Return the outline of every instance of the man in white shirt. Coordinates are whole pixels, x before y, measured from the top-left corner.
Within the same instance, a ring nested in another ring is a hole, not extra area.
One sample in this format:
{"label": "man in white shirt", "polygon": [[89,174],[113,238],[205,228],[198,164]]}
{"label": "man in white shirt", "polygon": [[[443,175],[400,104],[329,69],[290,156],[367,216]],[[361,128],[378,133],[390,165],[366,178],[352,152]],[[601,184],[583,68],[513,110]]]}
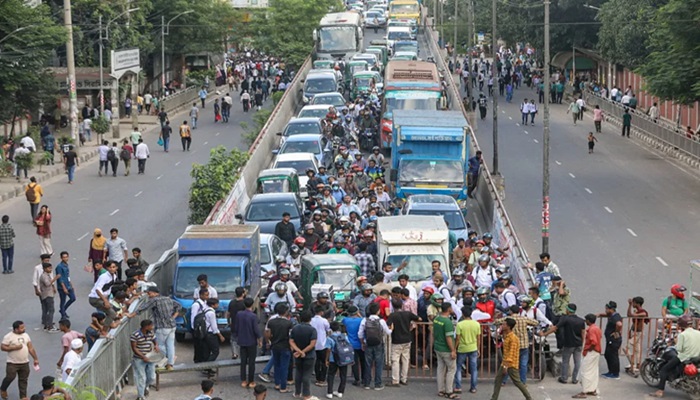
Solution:
{"label": "man in white shirt", "polygon": [[522,125],[527,126],[527,124],[529,113],[530,107],[527,99],[525,98],[521,104],[520,106],[521,114],[521,121]]}
{"label": "man in white shirt", "polygon": [[194,289],[193,297],[195,300],[199,299],[199,293],[201,289],[207,289],[209,294],[209,298],[218,298],[218,294],[215,288],[208,284],[208,276],[205,274],[200,274],[197,278],[198,286]]}
{"label": "man in white shirt", "polygon": [[91,141],[91,132],[92,120],[89,118],[85,118],[83,121],[83,130],[86,142],[87,141]]}
{"label": "man in white shirt", "polygon": [[[34,267],[32,282],[36,296],[39,297],[40,295],[40,280],[41,276],[44,272],[43,265],[45,263],[50,263],[51,254],[42,254],[40,257],[40,263]],[[53,269],[50,274],[53,281],[55,274]]]}
{"label": "man in white shirt", "polygon": [[82,361],[81,355],[84,345],[82,339],[73,339],[71,342],[71,349],[64,357],[62,365],[61,364],[62,381],[65,382],[71,373],[78,365]]}
{"label": "man in white shirt", "polygon": [[[15,149],[14,156],[28,155],[32,153],[31,152],[30,150],[26,148],[24,143],[20,143],[20,147],[19,147]],[[21,169],[20,168],[18,164],[16,164],[16,173],[17,181],[21,180],[20,179],[20,174],[22,170],[24,171],[24,175],[25,179],[28,178],[28,172],[27,168]]]}
{"label": "man in white shirt", "polygon": [[94,285],[89,295],[89,304],[93,307],[104,313],[107,317],[104,325],[109,326],[117,317],[116,313],[113,308],[110,302],[111,289],[113,284],[116,279],[117,264],[113,261],[111,261],[106,264],[105,268],[107,272],[100,275]]}
{"label": "man in white shirt", "polygon": [[613,87],[610,92],[612,102],[613,100],[614,102],[616,98],[619,91],[620,90],[616,87]]}
{"label": "man in white shirt", "polygon": [[27,149],[31,152],[35,152],[36,151],[36,147],[35,143],[31,137],[29,133],[27,133],[26,136],[21,139],[20,142]]}
{"label": "man in white shirt", "polygon": [[99,176],[102,176],[102,170],[104,167],[105,175],[109,174],[108,173],[108,169],[109,163],[108,159],[109,145],[108,141],[104,140],[98,148],[99,160],[99,168],[98,172]]}
{"label": "man in white shirt", "polygon": [[148,147],[144,142],[143,144],[143,139],[139,139],[138,144],[135,150],[135,157],[138,162],[138,174],[144,174],[145,170],[146,161],[150,154]]}
{"label": "man in white shirt", "polygon": [[576,100],[576,104],[577,104],[579,108],[578,119],[582,121],[583,117],[585,109],[586,104],[582,97],[581,97]]}
{"label": "man in white shirt", "polygon": [[150,115],[150,110],[153,96],[148,92],[144,95],[144,102],[147,113],[147,115]]}
{"label": "man in white shirt", "polygon": [[621,101],[622,105],[626,107],[628,107],[630,102],[631,96],[627,94],[626,94],[622,96]]}

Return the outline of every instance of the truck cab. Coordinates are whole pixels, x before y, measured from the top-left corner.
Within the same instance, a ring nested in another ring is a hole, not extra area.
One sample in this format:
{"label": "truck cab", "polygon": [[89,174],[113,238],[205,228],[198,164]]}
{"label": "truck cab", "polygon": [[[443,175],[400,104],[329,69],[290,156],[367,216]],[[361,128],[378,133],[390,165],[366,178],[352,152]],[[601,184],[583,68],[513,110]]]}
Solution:
{"label": "truck cab", "polygon": [[172,298],[180,304],[183,311],[176,318],[176,339],[181,342],[191,330],[189,312],[194,302],[194,294],[198,287],[197,277],[202,274],[207,275],[209,285],[216,289],[220,301],[219,308],[215,310],[219,330],[226,335],[231,332],[226,319],[226,314],[230,300],[235,297],[235,288],[241,286],[246,287],[253,298],[260,290],[260,238],[259,227],[255,225],[195,225],[189,227],[179,239],[177,245],[178,260],[173,281]]}

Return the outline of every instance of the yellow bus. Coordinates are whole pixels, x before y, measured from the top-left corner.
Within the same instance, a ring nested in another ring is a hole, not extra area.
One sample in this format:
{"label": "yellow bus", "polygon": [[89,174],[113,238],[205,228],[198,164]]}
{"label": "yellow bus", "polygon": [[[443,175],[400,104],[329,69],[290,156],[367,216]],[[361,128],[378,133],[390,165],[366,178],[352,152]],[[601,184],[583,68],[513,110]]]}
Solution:
{"label": "yellow bus", "polygon": [[394,0],[390,2],[389,9],[389,13],[390,19],[410,19],[415,20],[417,25],[420,25],[420,3],[416,0]]}

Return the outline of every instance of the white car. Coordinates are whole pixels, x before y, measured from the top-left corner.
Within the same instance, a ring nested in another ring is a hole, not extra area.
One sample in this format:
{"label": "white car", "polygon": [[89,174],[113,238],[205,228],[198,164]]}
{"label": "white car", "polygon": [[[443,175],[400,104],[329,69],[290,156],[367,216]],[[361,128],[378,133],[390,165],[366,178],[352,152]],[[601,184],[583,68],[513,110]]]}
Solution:
{"label": "white car", "polygon": [[275,271],[275,260],[277,256],[288,256],[288,249],[286,243],[277,236],[273,234],[268,234],[260,233],[260,251],[261,277],[271,271]]}
{"label": "white car", "polygon": [[314,105],[323,105],[327,107],[326,110],[331,106],[335,108],[339,116],[346,107],[346,101],[342,94],[335,92],[328,92],[326,93],[319,93],[312,99],[311,104]]}
{"label": "white car", "polygon": [[[320,165],[322,165],[323,155],[323,143],[325,142],[322,135],[312,134],[302,134],[298,135],[290,136],[282,145],[278,151],[273,151],[278,155],[296,153],[313,153]],[[305,171],[297,171],[300,173],[305,173]]]}
{"label": "white car", "polygon": [[303,107],[298,114],[296,118],[307,118],[312,117],[320,119],[324,119],[327,113],[330,106],[323,104],[316,104],[312,105],[308,105]]}
{"label": "white car", "polygon": [[393,26],[388,28],[387,29],[387,34],[385,38],[387,41],[387,46],[389,49],[393,49],[393,46],[396,41],[405,40],[411,40],[412,35],[411,28],[404,26]]}
{"label": "white car", "polygon": [[306,173],[307,169],[311,169],[317,174],[319,165],[316,156],[312,153],[289,153],[287,154],[278,154],[270,168],[292,168],[296,169],[299,177],[301,197],[304,199],[308,198],[308,193],[307,189],[308,177]]}

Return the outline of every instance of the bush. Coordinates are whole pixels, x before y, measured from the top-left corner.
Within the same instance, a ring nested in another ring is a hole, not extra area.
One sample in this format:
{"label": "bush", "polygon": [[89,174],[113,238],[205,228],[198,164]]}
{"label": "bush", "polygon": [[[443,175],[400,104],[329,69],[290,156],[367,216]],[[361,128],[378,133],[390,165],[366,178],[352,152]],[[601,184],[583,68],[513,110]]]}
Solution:
{"label": "bush", "polygon": [[13,175],[15,171],[14,163],[10,161],[6,160],[0,160],[0,177],[8,177],[13,176]]}
{"label": "bush", "polygon": [[276,106],[280,101],[284,94],[284,91],[277,91],[273,93],[271,97],[272,97],[273,105],[275,105]]}
{"label": "bush", "polygon": [[216,70],[199,70],[197,71],[189,71],[186,75],[186,79],[187,85],[193,85],[200,86],[204,85],[206,76],[210,78],[210,82],[213,82],[216,75]]}
{"label": "bush", "polygon": [[34,157],[34,153],[31,153],[27,154],[21,154],[17,155],[17,153],[14,157],[14,160],[16,164],[19,169],[25,169],[30,170],[34,165],[35,160]]}
{"label": "bush", "polygon": [[239,177],[239,171],[246,163],[248,159],[248,153],[234,148],[229,153],[224,146],[217,146],[210,151],[210,158],[206,165],[194,164],[191,173],[193,181],[190,187],[189,206],[190,214],[188,219],[190,224],[203,224],[217,202],[226,198]]}
{"label": "bush", "polygon": [[253,144],[262,129],[267,122],[272,112],[271,110],[267,109],[262,109],[253,115],[253,125],[251,128],[247,122],[240,122],[240,126],[244,129],[245,133],[243,135],[244,139],[249,148]]}
{"label": "bush", "polygon": [[110,128],[110,124],[108,120],[102,115],[100,115],[100,117],[94,120],[92,124],[92,130],[99,135],[103,135],[109,132]]}

